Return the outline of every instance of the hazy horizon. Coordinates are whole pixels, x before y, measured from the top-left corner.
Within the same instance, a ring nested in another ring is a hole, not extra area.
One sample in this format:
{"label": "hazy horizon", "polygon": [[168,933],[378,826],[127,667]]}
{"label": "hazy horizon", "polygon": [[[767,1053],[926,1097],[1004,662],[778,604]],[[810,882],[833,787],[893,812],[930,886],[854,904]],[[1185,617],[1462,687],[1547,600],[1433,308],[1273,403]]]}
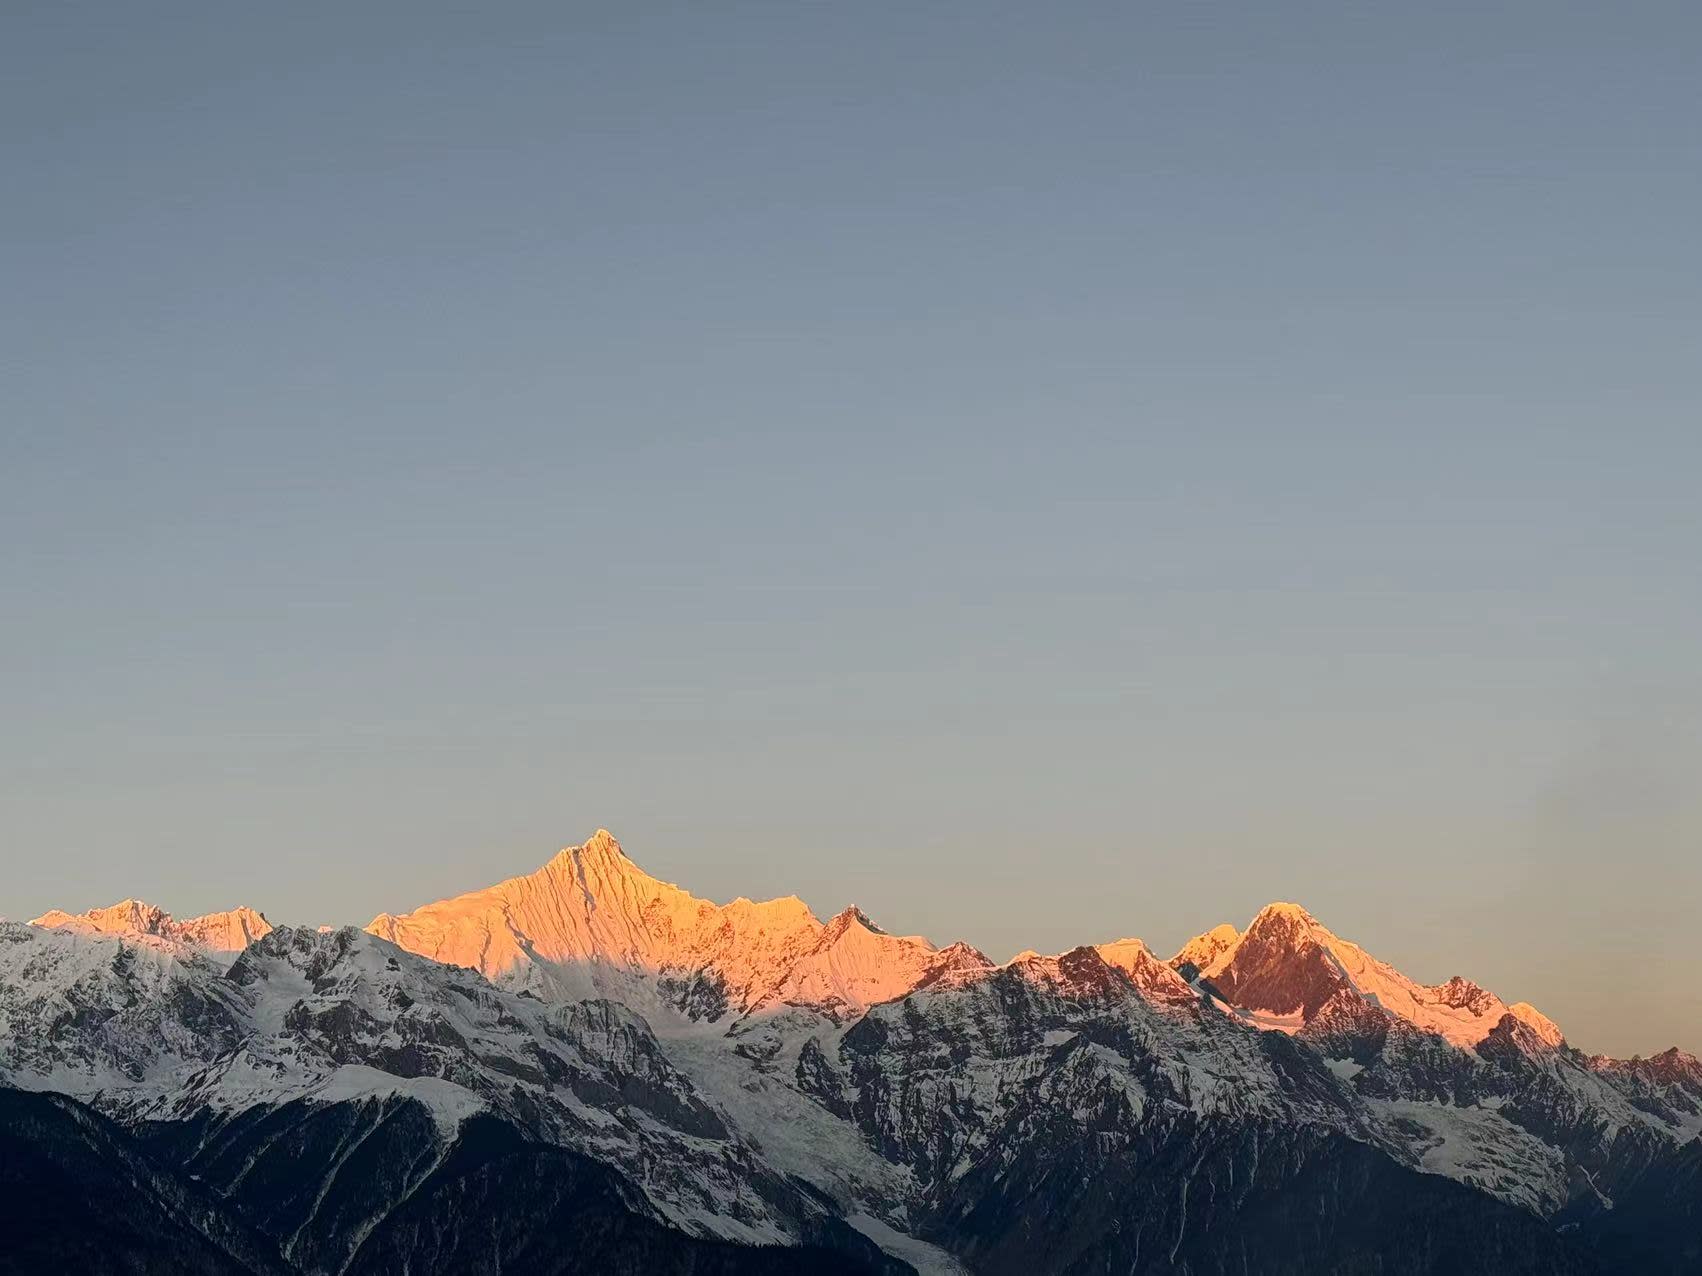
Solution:
{"label": "hazy horizon", "polygon": [[2,915],[146,898],[183,916],[248,902],[276,919],[355,924],[523,872],[606,825],[646,870],[711,899],[798,894],[820,913],[856,902],[887,930],[969,941],[996,957],[1136,934],[1159,949],[1285,898],[1423,982],[1460,974],[1549,1014],[1589,1051],[1702,1050],[1702,501],[1702,87],[1693,71],[1702,11],[1558,4],[1378,12],[1312,4],[1220,11],[951,5],[914,9],[518,5],[497,15],[432,4],[231,10],[166,4],[11,7],[0,58],[7,407],[0,445]]}

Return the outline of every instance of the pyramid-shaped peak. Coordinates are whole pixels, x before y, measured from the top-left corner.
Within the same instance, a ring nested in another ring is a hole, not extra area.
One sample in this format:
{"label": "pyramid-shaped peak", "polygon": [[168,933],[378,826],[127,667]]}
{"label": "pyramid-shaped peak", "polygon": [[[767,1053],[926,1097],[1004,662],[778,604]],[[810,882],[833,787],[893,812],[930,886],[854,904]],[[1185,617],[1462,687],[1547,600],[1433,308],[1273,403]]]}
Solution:
{"label": "pyramid-shaped peak", "polygon": [[837,938],[855,926],[877,935],[882,935],[886,933],[876,924],[858,906],[852,905],[843,909],[827,923],[823,938],[829,941]]}
{"label": "pyramid-shaped peak", "polygon": [[1168,964],[1175,969],[1187,964],[1202,970],[1210,966],[1223,954],[1232,948],[1240,938],[1240,932],[1231,924],[1223,923],[1188,940],[1169,960]]}
{"label": "pyramid-shaped peak", "polygon": [[976,967],[990,968],[993,964],[985,954],[966,941],[958,940],[939,950],[938,956],[942,963],[959,964]]}
{"label": "pyramid-shaped peak", "polygon": [[600,827],[582,844],[563,847],[557,858],[566,858],[577,859],[583,856],[619,860],[629,860],[619,842],[609,830]]}
{"label": "pyramid-shaped peak", "polygon": [[1558,1047],[1565,1042],[1564,1033],[1555,1022],[1529,1003],[1520,1001],[1508,1007],[1508,1013],[1522,1024],[1539,1040],[1547,1047]]}
{"label": "pyramid-shaped peak", "polygon": [[1311,921],[1315,921],[1309,911],[1299,904],[1287,901],[1273,901],[1265,906],[1257,916],[1262,917],[1283,917]]}
{"label": "pyramid-shaped peak", "polygon": [[609,830],[600,828],[582,844],[565,846],[538,870],[400,913],[380,913],[366,929],[408,950],[440,962],[473,967],[489,978],[570,999],[629,988],[632,980],[661,976],[678,983],[680,971],[704,972],[727,989],[730,1003],[742,1010],[758,998],[820,941],[824,926],[797,897],[756,903],[743,898],[723,906],[654,876],[630,859]]}
{"label": "pyramid-shaped peak", "polygon": [[617,839],[606,828],[598,828],[584,843],[565,845],[539,872],[545,874],[555,873],[570,878],[580,878],[586,871],[601,877],[625,878],[634,876],[649,877],[626,853]]}
{"label": "pyramid-shaped peak", "polygon": [[1477,1053],[1494,1061],[1513,1057],[1540,1058],[1560,1048],[1565,1042],[1558,1030],[1548,1031],[1540,1024],[1532,1022],[1509,1009],[1483,1039],[1476,1044]]}
{"label": "pyramid-shaped peak", "polygon": [[1320,923],[1309,911],[1299,904],[1287,901],[1275,901],[1262,908],[1249,925],[1246,934],[1251,935],[1257,932],[1268,932],[1273,929],[1279,929],[1304,932],[1322,928]]}

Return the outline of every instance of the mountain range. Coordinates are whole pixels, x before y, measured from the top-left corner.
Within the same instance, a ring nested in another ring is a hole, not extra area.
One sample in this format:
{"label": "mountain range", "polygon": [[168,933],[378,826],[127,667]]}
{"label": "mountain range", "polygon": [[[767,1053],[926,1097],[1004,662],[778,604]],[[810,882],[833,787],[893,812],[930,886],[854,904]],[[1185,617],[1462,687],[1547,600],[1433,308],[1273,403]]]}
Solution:
{"label": "mountain range", "polygon": [[995,963],[971,946],[889,934],[854,906],[822,921],[799,898],[714,904],[643,872],[605,830],[527,875],[354,928],[276,926],[249,907],[180,921],[141,901],[0,925],[0,1190],[16,1205],[0,1271],[332,1273],[567,1272],[1702,1272],[1702,1062],[1676,1049],[1625,1061],[1581,1053],[1543,1013],[1460,978],[1420,985],[1290,902],[1267,905],[1243,929],[1219,924],[1164,958],[1133,937]]}

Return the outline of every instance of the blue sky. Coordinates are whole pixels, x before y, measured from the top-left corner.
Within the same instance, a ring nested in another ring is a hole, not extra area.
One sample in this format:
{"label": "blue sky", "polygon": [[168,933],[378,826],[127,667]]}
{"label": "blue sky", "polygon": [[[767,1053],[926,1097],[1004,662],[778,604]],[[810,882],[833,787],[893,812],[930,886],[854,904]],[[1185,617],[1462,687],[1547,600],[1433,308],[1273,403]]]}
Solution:
{"label": "blue sky", "polygon": [[5,406],[0,418],[1,913],[17,916],[142,894],[182,914],[249,901],[279,920],[352,922],[527,869],[605,824],[648,869],[712,897],[799,892],[824,914],[854,900],[889,928],[971,940],[997,956],[1137,933],[1161,947],[1285,897],[1423,979],[1463,973],[1543,1008],[1592,1049],[1702,1048],[1693,921],[1702,907],[1702,513],[1702,162],[1691,6],[701,6],[185,5],[12,5],[0,50]]}

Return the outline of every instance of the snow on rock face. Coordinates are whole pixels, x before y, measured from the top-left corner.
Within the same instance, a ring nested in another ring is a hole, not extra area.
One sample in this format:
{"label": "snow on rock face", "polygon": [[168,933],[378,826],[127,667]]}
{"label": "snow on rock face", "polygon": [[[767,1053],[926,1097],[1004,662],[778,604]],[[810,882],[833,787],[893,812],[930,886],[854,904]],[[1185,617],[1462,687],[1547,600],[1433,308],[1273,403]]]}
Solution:
{"label": "snow on rock face", "polygon": [[544,1142],[567,1146],[624,1168],[662,1214],[688,1230],[754,1244],[797,1239],[801,1225],[821,1211],[758,1162],[749,1145],[668,1058],[641,1015],[605,1000],[556,1005],[496,987],[475,972],[421,958],[361,930],[276,929],[247,948],[229,968],[181,943],[80,929],[0,924],[0,1076],[7,1085],[79,1095],[108,1113],[132,1122],[221,1121],[294,1103],[319,1106],[400,1095],[423,1103],[447,1136],[470,1114],[486,1109]]}
{"label": "snow on rock face", "polygon": [[178,924],[177,934],[184,940],[213,953],[230,954],[238,953],[274,929],[263,914],[246,907],[187,919]]}
{"label": "snow on rock face", "polygon": [[0,923],[0,1075],[19,1087],[85,1094],[106,1090],[157,1089],[175,1084],[181,1071],[233,1047],[243,1036],[240,998],[219,978],[224,965],[186,945],[153,934],[106,933],[92,928]]}
{"label": "snow on rock face", "polygon": [[691,976],[711,967],[727,999],[738,1005],[768,987],[817,942],[824,927],[796,897],[759,903],[741,899],[720,907],[642,872],[604,829],[581,846],[566,848],[536,872],[399,915],[381,914],[366,929],[432,960],[473,968],[494,980],[564,1000],[629,983],[631,978],[673,973]]}
{"label": "snow on rock face", "polygon": [[1648,1058],[1637,1057],[1627,1060],[1596,1057],[1591,1060],[1592,1065],[1605,1069],[1638,1075],[1660,1084],[1680,1086],[1702,1099],[1702,1059],[1675,1046]]}
{"label": "snow on rock face", "polygon": [[1493,1109],[1397,1100],[1370,1100],[1373,1110],[1387,1123],[1410,1138],[1410,1149],[1422,1169],[1472,1185],[1545,1217],[1557,1211],[1567,1200],[1567,1167],[1562,1153],[1510,1122]]}
{"label": "snow on rock face", "polygon": [[1134,938],[1126,938],[1107,944],[1099,945],[1095,950],[1107,964],[1123,971],[1138,990],[1150,1000],[1172,1003],[1189,1003],[1198,999],[1198,994],[1170,965],[1159,960],[1142,940]]}
{"label": "snow on rock face", "polygon": [[[1026,954],[1001,967],[959,972],[871,1010],[837,1039],[808,1044],[797,1071],[799,1085],[828,1109],[858,1124],[871,1144],[916,1175],[925,1201],[955,1179],[1055,1145],[1062,1154],[1090,1127],[1096,1139],[1122,1140],[1151,1124],[1169,1131],[1196,1120],[1276,1120],[1350,1128],[1357,1119],[1353,1098],[1318,1064],[1295,1084],[1290,1070],[1301,1047],[1269,1043],[1190,996],[1187,1005],[1159,1005],[1140,991],[1124,969],[1088,946],[1052,958]],[[1106,945],[1114,957],[1127,957],[1131,945]]]}
{"label": "snow on rock face", "polygon": [[1519,1002],[1508,1007],[1508,1012],[1523,1023],[1540,1041],[1551,1047],[1558,1047],[1564,1044],[1564,1036],[1559,1026],[1529,1003]]}
{"label": "snow on rock face", "polygon": [[891,937],[876,927],[855,907],[846,909],[827,924],[812,947],[750,1008],[752,1015],[783,1006],[807,1007],[818,1010],[837,1023],[860,1014],[869,1007],[901,996],[938,973],[941,966],[973,965],[973,960],[960,951],[943,954],[923,937]]}
{"label": "snow on rock face", "polygon": [[1481,1042],[1510,1012],[1527,1024],[1538,1037],[1555,1044],[1561,1040],[1558,1028],[1528,1005],[1515,1010],[1490,992],[1458,976],[1436,986],[1421,985],[1353,943],[1334,934],[1298,904],[1274,903],[1261,910],[1242,934],[1199,969],[1227,1001],[1249,1013],[1261,1024],[1296,1032],[1307,1024],[1343,989],[1349,989],[1378,1008],[1464,1048]]}
{"label": "snow on rock face", "polygon": [[263,914],[246,906],[178,921],[162,908],[131,898],[111,906],[74,914],[54,909],[32,920],[31,925],[132,938],[149,937],[169,943],[183,944],[209,954],[232,957],[273,929]]}
{"label": "snow on rock face", "polygon": [[886,934],[855,908],[822,922],[797,898],[712,904],[646,874],[603,831],[530,874],[357,929],[274,930],[248,909],[181,922],[140,901],[0,928],[0,1082],[83,1095],[124,1120],[226,1120],[296,1102],[310,1108],[396,1095],[420,1100],[446,1134],[478,1110],[622,1168],[664,1216],[688,1228],[750,1241],[800,1236],[811,1211],[795,1179],[903,1249],[943,1193],[1000,1180],[1013,1164],[1043,1162],[1065,1182],[1085,1144],[1162,1152],[1189,1165],[1226,1130],[1254,1155],[1275,1129],[1331,1132],[1549,1216],[1582,1184],[1611,1196],[1617,1167],[1648,1165],[1669,1143],[1702,1134],[1702,1064],[1674,1050],[1647,1060],[1584,1059],[1543,1015],[1460,978],[1422,986],[1343,939],[1294,903],[1264,908],[1243,933],[1224,925],[1193,939],[1166,964],[1135,938],[994,964],[970,946]]}
{"label": "snow on rock face", "polygon": [[31,920],[30,924],[57,927],[83,928],[106,934],[132,932],[167,937],[165,929],[171,921],[170,915],[158,907],[139,900],[126,899],[108,907],[92,909],[75,915],[56,909]]}
{"label": "snow on rock face", "polygon": [[1588,1058],[1586,1065],[1639,1108],[1660,1118],[1681,1138],[1687,1140],[1702,1136],[1702,1059],[1674,1047],[1648,1058],[1635,1057],[1627,1061],[1598,1056]]}
{"label": "snow on rock face", "polygon": [[853,908],[824,924],[796,897],[757,902],[741,898],[722,906],[700,899],[639,869],[605,829],[580,846],[566,848],[536,872],[402,914],[380,914],[366,929],[410,951],[443,962],[469,967],[506,986],[526,988],[554,1001],[601,994],[643,1001],[647,990],[694,1018],[716,1020],[726,1013],[809,1003],[839,1017],[906,992],[938,965],[936,950],[925,938],[887,936]]}
{"label": "snow on rock face", "polygon": [[465,1087],[434,1077],[406,1078],[360,1064],[348,1064],[338,1067],[307,1095],[316,1103],[331,1103],[398,1096],[415,1099],[430,1111],[441,1133],[451,1135],[465,1119],[485,1109],[485,1103]]}
{"label": "snow on rock face", "polygon": [[1223,923],[1187,941],[1168,963],[1173,969],[1187,964],[1203,970],[1212,964],[1218,956],[1234,944],[1241,936],[1233,925]]}

